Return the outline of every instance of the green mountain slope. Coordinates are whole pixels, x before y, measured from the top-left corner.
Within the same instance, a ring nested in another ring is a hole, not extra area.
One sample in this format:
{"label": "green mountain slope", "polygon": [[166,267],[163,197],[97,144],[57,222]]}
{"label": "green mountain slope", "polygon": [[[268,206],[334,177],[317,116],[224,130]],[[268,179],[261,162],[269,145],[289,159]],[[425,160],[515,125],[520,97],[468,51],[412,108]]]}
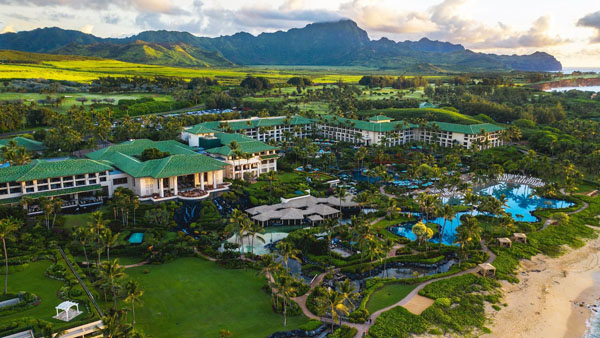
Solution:
{"label": "green mountain slope", "polygon": [[217,52],[210,52],[200,48],[181,43],[166,44],[150,43],[140,41],[136,41],[131,43],[123,44],[99,43],[84,45],[74,43],[58,49],[53,52],[59,54],[92,56],[123,61],[127,62],[158,65],[164,65],[186,67],[229,67],[235,65]]}
{"label": "green mountain slope", "polygon": [[502,55],[479,53],[466,49],[461,45],[426,39],[396,42],[385,38],[371,40],[366,32],[351,20],[310,24],[304,27],[269,33],[262,33],[256,36],[244,32],[212,38],[195,36],[187,32],[157,31],[146,31],[127,38],[101,38],[75,31],[62,30],[58,28],[47,28],[24,32],[0,34],[0,48],[36,52],[51,52],[76,55],[89,55],[140,63],[200,67],[242,65],[336,66],[355,66],[384,69],[393,69],[407,72],[436,74],[445,72],[492,71],[558,71],[562,69],[561,63],[552,55],[542,52],[537,52],[530,55]]}

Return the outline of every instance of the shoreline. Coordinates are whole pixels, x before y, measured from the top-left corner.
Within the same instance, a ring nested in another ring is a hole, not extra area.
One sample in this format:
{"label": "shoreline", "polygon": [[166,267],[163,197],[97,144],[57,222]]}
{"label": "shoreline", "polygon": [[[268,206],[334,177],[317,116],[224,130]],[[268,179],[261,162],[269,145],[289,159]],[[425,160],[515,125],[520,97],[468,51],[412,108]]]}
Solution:
{"label": "shoreline", "polygon": [[537,255],[528,260],[523,260],[517,276],[521,282],[514,284],[501,281],[504,295],[503,302],[508,305],[497,312],[488,305],[486,309],[492,322],[489,326],[493,333],[481,337],[581,337],[586,333],[588,322],[592,314],[590,308],[597,304],[600,297],[600,238],[590,240],[581,248],[569,251],[560,257],[554,258],[542,255]]}

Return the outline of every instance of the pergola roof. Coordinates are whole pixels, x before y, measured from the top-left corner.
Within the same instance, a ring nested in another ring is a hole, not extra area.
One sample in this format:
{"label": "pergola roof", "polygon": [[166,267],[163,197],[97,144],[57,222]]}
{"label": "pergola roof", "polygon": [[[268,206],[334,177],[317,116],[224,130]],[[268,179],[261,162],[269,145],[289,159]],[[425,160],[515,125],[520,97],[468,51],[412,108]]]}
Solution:
{"label": "pergola roof", "polygon": [[65,301],[59,304],[59,305],[55,307],[56,309],[66,311],[70,309],[70,308],[74,306],[78,306],[78,303],[73,302],[69,301]]}
{"label": "pergola roof", "polygon": [[504,238],[500,238],[496,239],[499,241],[497,242],[504,243],[512,243],[512,242],[509,238],[503,237]]}
{"label": "pergola roof", "polygon": [[492,265],[489,263],[482,263],[477,265],[482,269],[487,271],[492,270],[496,270],[496,268]]}

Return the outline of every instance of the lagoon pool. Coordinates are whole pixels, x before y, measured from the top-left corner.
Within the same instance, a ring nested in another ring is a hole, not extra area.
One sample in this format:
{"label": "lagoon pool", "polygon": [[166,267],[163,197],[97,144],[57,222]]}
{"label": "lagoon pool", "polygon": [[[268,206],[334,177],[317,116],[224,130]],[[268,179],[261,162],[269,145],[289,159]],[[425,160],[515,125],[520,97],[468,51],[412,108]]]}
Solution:
{"label": "lagoon pool", "polygon": [[[533,191],[529,186],[501,183],[481,190],[477,194],[484,195],[492,195],[498,198],[502,195],[506,196],[507,203],[506,212],[512,215],[516,221],[527,222],[536,222],[537,218],[531,213],[535,210],[549,208],[555,209],[571,207],[573,203],[564,200],[548,199],[535,195]],[[471,212],[460,212],[454,219],[447,221],[444,237],[442,239],[443,244],[451,245],[455,242],[456,229],[460,224],[460,217]],[[397,235],[413,240],[417,239],[411,231],[414,222],[402,224],[392,228],[391,231]],[[444,218],[429,219],[429,223],[444,224]],[[439,235],[430,240],[430,242],[439,243]],[[477,215],[477,210],[472,214]]]}

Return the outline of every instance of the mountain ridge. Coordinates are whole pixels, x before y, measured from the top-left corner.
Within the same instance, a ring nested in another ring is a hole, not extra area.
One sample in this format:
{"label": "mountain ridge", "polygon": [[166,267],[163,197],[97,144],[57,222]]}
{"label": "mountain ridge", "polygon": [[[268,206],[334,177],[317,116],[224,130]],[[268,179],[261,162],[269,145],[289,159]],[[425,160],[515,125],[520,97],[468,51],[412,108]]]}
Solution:
{"label": "mountain ridge", "polygon": [[[241,65],[353,66],[386,69],[409,70],[423,64],[429,64],[435,69],[458,72],[467,71],[556,71],[562,69],[562,64],[551,55],[540,51],[529,55],[502,55],[477,53],[467,49],[462,45],[423,38],[417,41],[394,41],[384,37],[377,40],[370,40],[368,33],[351,20],[340,20],[332,22],[321,22],[309,24],[304,27],[269,33],[265,32],[255,35],[243,32],[214,38],[197,36],[188,32],[168,31],[146,31],[124,38],[102,38],[77,31],[65,30],[55,27],[15,33],[0,34],[0,49],[9,49],[33,52],[51,53],[94,56],[109,55],[123,61],[196,67],[219,67]],[[162,53],[160,58],[152,58],[142,53],[124,53],[129,49],[135,49],[137,41],[144,41],[147,47]]]}

